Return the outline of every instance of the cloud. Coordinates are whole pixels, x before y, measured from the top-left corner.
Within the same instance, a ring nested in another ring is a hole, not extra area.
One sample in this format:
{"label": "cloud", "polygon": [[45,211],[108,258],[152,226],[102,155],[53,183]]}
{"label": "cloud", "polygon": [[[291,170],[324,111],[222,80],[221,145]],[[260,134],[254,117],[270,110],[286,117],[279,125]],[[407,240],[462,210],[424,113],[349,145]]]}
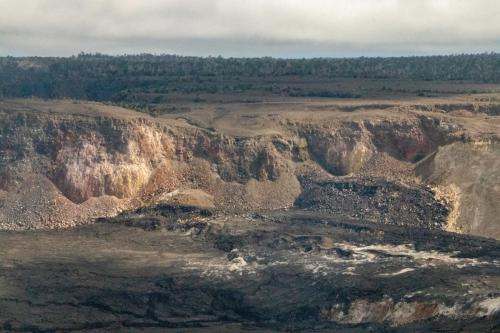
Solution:
{"label": "cloud", "polygon": [[187,53],[199,55],[261,55],[300,56],[446,53],[500,51],[500,2],[495,0],[261,0],[24,0],[0,0],[0,54],[67,55],[81,51],[115,53],[153,52],[158,53]]}

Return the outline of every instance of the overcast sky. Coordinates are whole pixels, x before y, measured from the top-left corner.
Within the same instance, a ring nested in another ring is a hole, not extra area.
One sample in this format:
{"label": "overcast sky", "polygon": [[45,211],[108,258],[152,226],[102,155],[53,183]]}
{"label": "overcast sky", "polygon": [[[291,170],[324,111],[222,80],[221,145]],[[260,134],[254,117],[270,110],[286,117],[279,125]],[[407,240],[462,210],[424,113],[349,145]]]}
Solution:
{"label": "overcast sky", "polygon": [[500,52],[500,0],[495,0],[0,0],[0,55],[72,55],[82,51],[113,54],[134,53],[169,53],[191,55],[306,57],[323,56],[355,56],[433,54]]}

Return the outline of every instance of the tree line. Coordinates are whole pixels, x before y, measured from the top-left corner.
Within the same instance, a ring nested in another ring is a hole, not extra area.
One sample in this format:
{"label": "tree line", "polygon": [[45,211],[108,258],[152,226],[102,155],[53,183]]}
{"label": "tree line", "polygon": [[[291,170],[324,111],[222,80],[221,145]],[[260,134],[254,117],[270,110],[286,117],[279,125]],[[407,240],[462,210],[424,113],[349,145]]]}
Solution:
{"label": "tree line", "polygon": [[193,57],[170,55],[151,55],[147,54],[114,56],[82,53],[71,57],[0,57],[0,96],[17,97],[36,96],[46,98],[58,98],[65,97],[81,99],[119,101],[130,91],[158,89],[180,85],[184,82],[200,82],[203,78],[234,79],[243,81],[249,77],[258,78],[289,77],[349,78],[413,80],[444,81],[452,81],[461,80],[477,82],[500,83],[500,54],[493,53],[440,56],[333,58],[296,59],[262,58]]}

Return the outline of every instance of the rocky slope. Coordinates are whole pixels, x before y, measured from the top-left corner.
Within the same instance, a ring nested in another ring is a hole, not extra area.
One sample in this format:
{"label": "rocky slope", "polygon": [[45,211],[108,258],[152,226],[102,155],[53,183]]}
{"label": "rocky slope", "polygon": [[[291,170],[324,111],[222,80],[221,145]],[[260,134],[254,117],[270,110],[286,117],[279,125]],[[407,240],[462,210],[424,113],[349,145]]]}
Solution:
{"label": "rocky slope", "polygon": [[425,182],[435,187],[437,196],[448,202],[452,210],[448,219],[447,230],[456,232],[477,234],[500,239],[500,146],[498,142],[485,141],[472,143],[455,143],[447,146],[441,147],[434,153],[419,163],[416,170]]}
{"label": "rocky slope", "polygon": [[[500,122],[497,116],[480,113],[449,111],[450,100],[427,108],[407,102],[399,104],[381,105],[370,103],[352,105],[322,102],[298,103],[203,105],[184,113],[155,118],[125,109],[94,103],[66,101],[9,100],[0,102],[0,224],[3,229],[58,228],[87,223],[98,217],[115,215],[119,212],[161,202],[170,202],[208,205],[225,212],[240,212],[292,207],[311,180],[339,181],[348,178],[355,182],[372,181],[376,179],[393,182],[381,196],[401,195],[404,206],[425,224],[444,217],[441,209],[435,216],[420,214],[427,209],[407,196],[427,196],[425,184],[434,185],[430,205],[442,203],[447,211],[444,226],[451,230],[496,237],[490,230],[498,230],[499,221],[495,203],[498,196],[498,150],[496,146],[500,133]],[[380,216],[384,214],[384,201],[357,205],[369,211],[367,215]],[[452,157],[470,153],[477,157],[473,159]],[[362,202],[349,193],[349,202]],[[448,170],[446,166],[452,160],[454,167]]]}

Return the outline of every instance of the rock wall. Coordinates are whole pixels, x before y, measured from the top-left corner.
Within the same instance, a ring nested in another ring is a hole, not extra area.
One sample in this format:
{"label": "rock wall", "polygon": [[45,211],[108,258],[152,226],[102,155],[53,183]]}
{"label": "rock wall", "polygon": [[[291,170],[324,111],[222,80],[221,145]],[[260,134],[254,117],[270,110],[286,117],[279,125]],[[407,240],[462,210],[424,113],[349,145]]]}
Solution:
{"label": "rock wall", "polygon": [[433,154],[417,165],[417,174],[421,176],[423,181],[432,185],[440,198],[449,204],[452,209],[447,227],[449,231],[478,235],[500,239],[500,146],[497,142],[478,142],[474,143],[456,143],[441,147]]}
{"label": "rock wall", "polygon": [[[413,172],[413,164],[432,153],[439,147],[463,141],[467,129],[447,118],[430,116],[418,112],[408,117],[378,117],[355,118],[329,117],[318,120],[281,120],[273,125],[278,129],[272,133],[241,136],[231,135],[213,128],[197,126],[174,119],[152,118],[141,114],[122,111],[64,112],[64,104],[61,111],[0,109],[0,203],[2,227],[9,228],[14,224],[31,228],[48,228],[81,224],[97,217],[175,197],[176,193],[204,193],[210,197],[218,210],[234,212],[291,207],[302,191],[302,178],[318,176],[332,178],[348,176],[361,179],[374,172],[383,177],[387,174],[392,160],[407,163],[409,172]],[[23,192],[32,183],[37,183],[54,197],[63,198],[76,207],[68,210],[72,214],[48,212],[38,214],[39,223],[32,223],[27,216],[16,220],[15,211],[6,207],[8,202],[20,202],[22,206],[31,206],[30,199]],[[466,220],[485,221],[483,210],[491,211],[492,204],[484,204],[484,200],[496,200],[490,197],[480,200],[471,199],[479,213],[471,217],[469,211],[459,211],[458,225],[465,226]],[[115,198],[108,205],[103,207],[96,198]],[[465,232],[475,233],[480,222],[474,222]],[[482,187],[480,174],[469,180]],[[423,180],[430,183],[439,183],[430,176]],[[86,214],[76,213],[85,204]],[[71,106],[79,110],[89,106],[83,105]],[[494,156],[491,163],[498,163],[498,156]],[[198,202],[198,199],[185,199],[189,202]],[[440,150],[436,156],[441,156],[445,152]],[[262,122],[267,123],[264,114]],[[391,158],[378,158],[387,155]]]}

